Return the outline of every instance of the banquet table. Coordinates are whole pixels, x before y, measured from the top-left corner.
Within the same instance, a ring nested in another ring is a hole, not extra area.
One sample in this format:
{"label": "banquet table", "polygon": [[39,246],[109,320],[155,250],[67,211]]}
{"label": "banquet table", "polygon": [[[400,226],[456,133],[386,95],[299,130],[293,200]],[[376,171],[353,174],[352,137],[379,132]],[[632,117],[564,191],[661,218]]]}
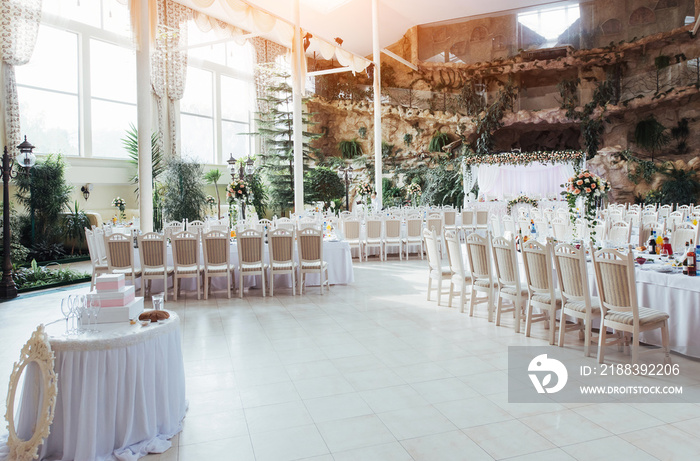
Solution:
{"label": "banquet table", "polygon": [[[55,371],[58,377],[58,391],[54,418],[49,437],[40,447],[39,459],[62,460],[110,460],[131,461],[151,453],[162,453],[172,445],[169,439],[181,431],[186,410],[184,369],[181,347],[180,319],[176,313],[170,312],[170,319],[143,326],[139,323],[131,326],[128,322],[90,325],[95,331],[65,337],[63,320],[45,326],[55,356]],[[19,411],[18,433],[31,433],[31,427],[40,397],[23,391]],[[33,380],[28,367],[25,382],[25,391]]]}
{"label": "banquet table", "polygon": [[[330,240],[326,239],[323,243],[323,258],[328,264],[328,280],[331,285],[341,284],[342,285],[354,283],[354,275],[350,250],[348,242],[341,240]],[[291,276],[287,274],[275,275],[275,288],[291,287]],[[211,282],[213,290],[226,290],[226,282],[224,277],[213,277]],[[189,278],[181,280],[181,290],[196,291],[195,278]],[[230,262],[236,268],[238,261],[237,241],[230,244]],[[261,287],[260,276],[244,276],[244,283],[246,287],[254,286]],[[308,273],[306,277],[305,286],[318,286],[320,282],[318,274]],[[151,292],[159,292],[163,289],[161,280],[153,280],[151,286]],[[140,268],[139,250],[134,248],[134,260],[136,267]],[[173,266],[172,247],[168,244],[168,265]],[[269,263],[269,248],[265,244],[265,262]],[[203,252],[200,244],[200,263],[203,268]],[[238,282],[238,269],[234,273],[236,285]],[[294,253],[298,262],[297,249],[295,244]],[[137,287],[140,287],[140,279],[137,279]]]}

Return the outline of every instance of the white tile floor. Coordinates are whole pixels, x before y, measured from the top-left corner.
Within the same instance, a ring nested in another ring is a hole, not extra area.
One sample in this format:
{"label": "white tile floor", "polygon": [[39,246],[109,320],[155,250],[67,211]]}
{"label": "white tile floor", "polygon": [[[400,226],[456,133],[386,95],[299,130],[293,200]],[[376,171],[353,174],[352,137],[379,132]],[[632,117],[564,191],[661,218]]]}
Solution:
{"label": "white tile floor", "polygon": [[[228,299],[220,293],[208,301],[199,301],[191,294],[166,306],[180,313],[189,405],[183,432],[173,440],[174,446],[164,454],[147,456],[144,461],[235,460],[466,460],[515,459],[521,460],[670,459],[698,459],[700,452],[700,406],[696,404],[510,404],[507,399],[507,345],[546,345],[542,323],[534,326],[532,339],[486,321],[483,306],[475,318],[426,300],[426,262],[413,260],[354,264],[356,283],[350,286],[335,286],[323,296],[313,287],[302,298],[280,288],[275,297],[262,298],[258,289],[248,293],[244,299]],[[0,395],[5,395],[12,364],[37,323],[60,317],[57,300],[68,293],[53,291],[0,304]],[[684,371],[684,385],[700,387],[700,362],[673,355]],[[582,344],[571,334],[566,345],[573,364],[594,364],[594,358],[583,358]],[[625,362],[630,358],[611,352],[609,360]],[[84,284],[77,291],[88,291]],[[3,398],[0,413],[5,411]]]}

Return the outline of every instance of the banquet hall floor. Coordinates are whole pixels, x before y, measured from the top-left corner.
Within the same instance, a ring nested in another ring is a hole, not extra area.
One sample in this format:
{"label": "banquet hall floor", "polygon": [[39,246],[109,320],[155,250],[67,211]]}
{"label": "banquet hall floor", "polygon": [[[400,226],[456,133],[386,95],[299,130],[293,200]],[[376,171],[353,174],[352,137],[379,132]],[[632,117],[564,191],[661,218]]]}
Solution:
{"label": "banquet hall floor", "polygon": [[[487,323],[484,305],[478,306],[475,318],[426,300],[426,260],[355,263],[355,284],[334,287],[322,297],[314,286],[302,296],[292,297],[289,289],[275,290],[275,297],[263,298],[257,289],[230,300],[218,293],[208,301],[198,300],[193,292],[165,305],[181,316],[184,360],[189,408],[182,433],[173,439],[173,447],[163,454],[144,457],[145,461],[233,460],[283,460],[312,459],[317,461],[374,460],[475,460],[506,459],[531,460],[658,459],[697,459],[700,448],[700,404],[510,404],[507,395],[507,345],[545,346],[546,333],[541,323],[533,327],[533,338],[526,338],[511,328]],[[25,296],[0,305],[0,395],[5,396],[12,365],[37,322],[60,319],[58,300],[70,293],[88,291],[86,284],[74,289]],[[673,362],[681,364],[683,388],[700,390],[700,361],[674,355]],[[595,358],[584,358],[581,344],[574,333],[567,336],[568,365],[595,365]],[[631,359],[612,348],[608,360],[625,363]],[[659,362],[661,351],[641,355],[643,361]],[[5,414],[4,397],[0,403],[0,414]]]}

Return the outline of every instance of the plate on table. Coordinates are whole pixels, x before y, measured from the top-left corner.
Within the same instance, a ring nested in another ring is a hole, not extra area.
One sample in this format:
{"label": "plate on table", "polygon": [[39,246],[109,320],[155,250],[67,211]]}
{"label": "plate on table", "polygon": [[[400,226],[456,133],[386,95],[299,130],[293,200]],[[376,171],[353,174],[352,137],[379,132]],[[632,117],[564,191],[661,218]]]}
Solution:
{"label": "plate on table", "polygon": [[663,265],[657,264],[650,267],[653,270],[663,273],[671,273],[675,272],[675,270],[672,266],[668,265]]}

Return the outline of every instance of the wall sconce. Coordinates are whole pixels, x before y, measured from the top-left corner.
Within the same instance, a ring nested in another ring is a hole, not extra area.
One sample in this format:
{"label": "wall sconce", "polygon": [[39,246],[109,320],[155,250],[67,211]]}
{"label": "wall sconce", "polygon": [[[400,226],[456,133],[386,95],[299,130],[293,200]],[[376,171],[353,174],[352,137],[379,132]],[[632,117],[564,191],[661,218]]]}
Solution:
{"label": "wall sconce", "polygon": [[85,184],[86,185],[81,186],[81,191],[85,200],[88,200],[90,193],[93,189],[93,184],[89,183]]}

